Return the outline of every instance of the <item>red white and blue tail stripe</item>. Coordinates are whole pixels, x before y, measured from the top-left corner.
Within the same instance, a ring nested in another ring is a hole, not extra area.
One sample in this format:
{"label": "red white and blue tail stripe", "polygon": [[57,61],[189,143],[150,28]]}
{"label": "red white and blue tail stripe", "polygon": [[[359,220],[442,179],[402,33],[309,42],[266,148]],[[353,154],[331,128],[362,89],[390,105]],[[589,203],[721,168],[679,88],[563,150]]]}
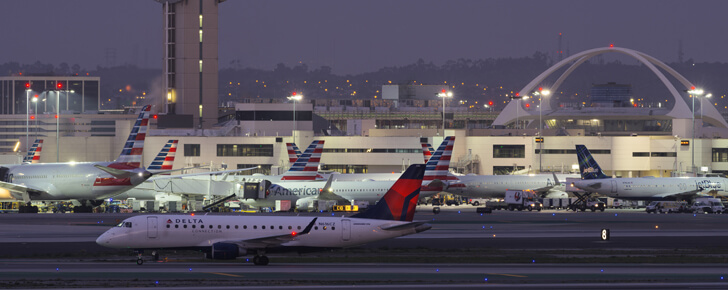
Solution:
{"label": "red white and blue tail stripe", "polygon": [[157,172],[161,171],[172,170],[178,144],[178,140],[169,140],[162,149],[152,162],[148,167],[147,170],[151,172]]}
{"label": "red white and blue tail stripe", "polygon": [[409,167],[400,177],[382,198],[375,205],[371,206],[364,212],[352,216],[352,217],[402,221],[412,221],[420,192],[420,187],[425,171],[425,164],[414,164]]}
{"label": "red white and blue tail stripe", "polygon": [[299,149],[295,143],[286,143],[289,158],[289,162],[292,164],[296,162],[296,160],[300,157],[301,153],[300,149]]}
{"label": "red white and blue tail stripe", "polygon": [[23,163],[35,164],[40,162],[39,161],[42,149],[43,140],[41,139],[36,139],[27,153],[23,160]]}
{"label": "red white and blue tail stripe", "polygon": [[318,169],[323,149],[324,141],[322,140],[314,140],[309,146],[292,165],[290,169],[282,176],[281,180],[317,180]]}
{"label": "red white and blue tail stripe", "polygon": [[450,179],[455,179],[454,176],[448,178],[448,175],[451,157],[455,139],[455,136],[447,136],[444,140],[426,164],[426,171],[423,180],[424,184],[436,179],[443,181]]}
{"label": "red white and blue tail stripe", "polygon": [[423,152],[424,158],[424,163],[427,163],[431,157],[434,151],[431,144],[425,143],[427,142],[422,142],[421,144]]}
{"label": "red white and blue tail stripe", "polygon": [[141,167],[141,161],[145,138],[147,133],[148,121],[151,109],[151,105],[145,105],[142,109],[135,123],[120,155],[109,167],[120,169],[129,169]]}

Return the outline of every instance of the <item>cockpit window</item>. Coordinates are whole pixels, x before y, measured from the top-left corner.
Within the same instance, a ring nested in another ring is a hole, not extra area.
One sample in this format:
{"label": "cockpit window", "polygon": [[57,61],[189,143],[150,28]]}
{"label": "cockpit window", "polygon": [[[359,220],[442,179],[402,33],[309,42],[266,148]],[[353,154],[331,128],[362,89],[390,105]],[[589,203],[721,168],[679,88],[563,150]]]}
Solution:
{"label": "cockpit window", "polygon": [[123,227],[130,228],[132,227],[132,223],[130,222],[122,222],[116,226],[119,227]]}

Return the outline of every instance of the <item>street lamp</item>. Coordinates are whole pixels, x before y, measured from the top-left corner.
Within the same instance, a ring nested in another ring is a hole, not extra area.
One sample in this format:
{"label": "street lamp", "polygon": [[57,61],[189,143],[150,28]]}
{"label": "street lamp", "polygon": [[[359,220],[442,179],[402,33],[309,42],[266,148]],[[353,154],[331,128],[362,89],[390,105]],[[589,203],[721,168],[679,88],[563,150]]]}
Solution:
{"label": "street lamp", "polygon": [[31,89],[30,88],[30,84],[29,82],[25,84],[26,90],[26,143],[25,141],[26,148],[26,152],[30,151],[29,150],[29,102]]}
{"label": "street lamp", "polygon": [[[546,89],[547,90],[543,90],[543,88],[539,87],[539,91],[535,92],[534,95],[539,96],[539,134],[538,132],[539,137],[542,137],[542,130],[543,126],[542,119],[542,100],[544,97],[548,97],[550,94],[550,90]],[[539,172],[542,172],[542,162],[543,140],[542,138],[539,147]]]}
{"label": "street lamp", "polygon": [[58,163],[60,158],[59,151],[59,139],[60,131],[59,133],[60,105],[60,94],[63,87],[63,85],[61,81],[57,81],[56,88],[57,86],[56,94],[57,92],[56,101],[56,148],[57,161]]}
{"label": "street lamp", "polygon": [[708,94],[703,97],[705,98],[702,98],[700,103],[701,109],[701,119],[705,118],[704,117],[703,110],[703,99],[707,99],[712,97],[712,93],[708,93]]}
{"label": "street lamp", "polygon": [[32,97],[32,102],[33,102],[35,107],[34,112],[35,120],[36,134],[35,139],[37,139],[38,129],[37,111],[38,99],[38,95],[34,95],[33,99]]}
{"label": "street lamp", "polygon": [[686,91],[691,95],[692,101],[692,128],[691,155],[692,153],[691,162],[691,171],[694,175],[696,174],[695,169],[694,156],[695,140],[695,118],[694,114],[695,114],[694,102],[695,98],[704,93],[705,92],[701,89],[697,89],[693,86],[690,91]]}
{"label": "street lamp", "polygon": [[443,133],[442,135],[444,138],[445,132],[444,133],[445,128],[445,106],[446,98],[450,98],[454,95],[453,94],[451,91],[447,91],[444,89],[439,93],[438,92],[437,96],[443,98],[442,100],[443,108],[442,112],[443,120],[442,127]]}
{"label": "street lamp", "polygon": [[303,97],[303,95],[299,94],[296,93],[298,92],[293,92],[291,96],[287,97],[288,100],[292,100],[294,104],[293,109],[293,120],[294,128],[292,134],[293,142],[295,142],[295,131],[297,130],[296,113],[296,102],[300,101]]}
{"label": "street lamp", "polygon": [[516,129],[518,129],[520,125],[519,118],[520,100],[525,99],[523,100],[528,99],[528,96],[525,96],[521,97],[519,93],[515,93],[514,95],[508,96],[506,93],[506,96],[512,99],[516,99],[517,103],[516,112],[517,121],[516,119]]}

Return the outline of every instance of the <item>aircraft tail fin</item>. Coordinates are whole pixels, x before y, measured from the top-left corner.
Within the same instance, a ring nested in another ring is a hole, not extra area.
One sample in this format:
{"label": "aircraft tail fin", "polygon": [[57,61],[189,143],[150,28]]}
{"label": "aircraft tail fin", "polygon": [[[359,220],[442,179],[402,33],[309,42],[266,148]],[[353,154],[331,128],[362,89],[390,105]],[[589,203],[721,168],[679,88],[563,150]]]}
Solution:
{"label": "aircraft tail fin", "polygon": [[28,151],[26,156],[25,157],[24,156],[23,163],[35,164],[40,162],[39,161],[42,149],[43,140],[41,139],[36,139],[29,150]]}
{"label": "aircraft tail fin", "polygon": [[[167,171],[172,170],[174,161],[175,159],[178,142],[178,140],[169,140],[164,146],[152,162],[147,168],[148,171],[155,173],[162,171]],[[168,172],[164,174],[169,174]]]}
{"label": "aircraft tail fin", "polygon": [[324,140],[314,140],[311,144],[292,165],[290,169],[282,176],[281,180],[317,180],[318,168],[324,144]]}
{"label": "aircraft tail fin", "polygon": [[127,169],[140,168],[145,137],[146,137],[149,118],[151,109],[151,105],[147,105],[142,108],[120,155],[109,167],[120,169]]}
{"label": "aircraft tail fin", "polygon": [[605,179],[610,177],[605,175],[600,167],[587,148],[583,145],[576,145],[576,149],[580,172],[582,179]]}
{"label": "aircraft tail fin", "polygon": [[294,164],[301,154],[300,150],[295,143],[286,143],[289,159],[290,164]]}
{"label": "aircraft tail fin", "polygon": [[432,145],[425,142],[421,142],[422,149],[424,157],[424,163],[427,163],[431,157],[434,151]]}
{"label": "aircraft tail fin", "polygon": [[424,175],[426,166],[423,164],[413,164],[407,169],[387,192],[376,204],[369,207],[366,211],[353,215],[354,218],[364,218],[403,221],[412,221],[419,196],[422,179]]}

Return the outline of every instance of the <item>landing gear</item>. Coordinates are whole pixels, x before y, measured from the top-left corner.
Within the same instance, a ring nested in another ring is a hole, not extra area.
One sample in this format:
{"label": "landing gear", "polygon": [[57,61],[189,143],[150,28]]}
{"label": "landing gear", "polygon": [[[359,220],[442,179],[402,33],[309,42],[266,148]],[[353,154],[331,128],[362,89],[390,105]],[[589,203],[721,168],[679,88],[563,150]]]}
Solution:
{"label": "landing gear", "polygon": [[154,261],[159,261],[159,252],[155,250],[156,251],[152,251],[152,256]]}
{"label": "landing gear", "polygon": [[137,258],[136,264],[138,265],[142,265],[144,262],[142,255],[143,255],[143,251],[141,250],[140,250],[136,253],[138,253]]}
{"label": "landing gear", "polygon": [[254,265],[263,266],[268,265],[269,261],[268,257],[264,255],[257,255],[253,257],[253,261]]}

